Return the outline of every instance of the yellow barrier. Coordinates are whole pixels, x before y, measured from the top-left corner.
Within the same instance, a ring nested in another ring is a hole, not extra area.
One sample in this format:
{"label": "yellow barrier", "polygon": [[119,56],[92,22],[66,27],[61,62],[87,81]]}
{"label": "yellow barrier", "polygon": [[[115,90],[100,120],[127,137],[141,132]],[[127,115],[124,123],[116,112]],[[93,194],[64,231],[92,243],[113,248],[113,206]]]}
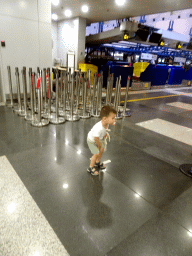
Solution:
{"label": "yellow barrier", "polygon": [[98,72],[98,67],[92,64],[79,63],[79,70],[80,68],[82,72],[87,72],[87,76],[88,74],[88,70],[92,71],[91,72],[91,85],[93,85],[94,79],[94,74]]}
{"label": "yellow barrier", "polygon": [[150,63],[144,62],[138,62],[133,64],[134,69],[133,74],[135,76],[140,77],[141,72],[144,72],[147,67],[149,64]]}

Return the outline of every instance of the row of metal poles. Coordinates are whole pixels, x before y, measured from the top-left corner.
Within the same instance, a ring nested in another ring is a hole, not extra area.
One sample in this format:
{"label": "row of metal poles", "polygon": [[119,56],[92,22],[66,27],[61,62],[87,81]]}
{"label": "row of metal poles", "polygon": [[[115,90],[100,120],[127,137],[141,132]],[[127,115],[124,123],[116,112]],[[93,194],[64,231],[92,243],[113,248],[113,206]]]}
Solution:
{"label": "row of metal poles", "polygon": [[[18,103],[14,103],[13,98],[11,71],[10,66],[7,66],[8,72],[10,95],[10,104],[7,104],[8,107],[12,107],[14,112],[16,112],[19,116],[23,116],[25,120],[30,121],[33,126],[41,127],[50,124],[48,123],[59,124],[63,123],[66,121],[76,121],[81,118],[100,117],[100,111],[103,105],[112,105],[117,111],[116,119],[124,118],[122,116],[131,116],[127,111],[127,102],[130,83],[130,77],[128,77],[126,90],[124,100],[124,106],[123,111],[119,111],[121,99],[121,77],[117,78],[116,83],[115,91],[113,94],[113,81],[114,77],[113,74],[109,74],[107,81],[107,87],[105,96],[103,92],[103,74],[94,73],[94,82],[91,87],[91,74],[89,69],[87,76],[86,72],[76,71],[72,74],[70,68],[69,71],[61,69],[59,77],[59,70],[56,68],[56,79],[52,81],[52,73],[49,68],[41,70],[37,67],[37,72],[33,72],[31,67],[29,68],[28,75],[25,67],[21,70],[23,89],[23,95],[21,91],[19,70],[16,66],[15,71]],[[53,85],[55,82],[55,89],[56,95],[54,100],[53,98]],[[29,76],[28,83],[29,81],[29,86],[27,86],[27,75]],[[29,88],[29,92],[27,92],[27,88]]]}

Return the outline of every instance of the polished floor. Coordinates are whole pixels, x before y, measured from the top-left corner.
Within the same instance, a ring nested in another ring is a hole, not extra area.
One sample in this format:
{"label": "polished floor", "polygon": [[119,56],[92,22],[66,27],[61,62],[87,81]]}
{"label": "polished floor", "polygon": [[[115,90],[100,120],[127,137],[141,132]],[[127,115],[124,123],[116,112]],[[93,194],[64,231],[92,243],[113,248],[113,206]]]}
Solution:
{"label": "polished floor", "polygon": [[[192,163],[192,87],[184,88],[170,88],[138,92],[130,92],[128,106],[131,111],[131,116],[117,121],[116,127],[111,127],[111,140],[102,160],[111,160],[104,172],[100,172],[99,176],[91,176],[86,170],[89,164],[90,153],[86,143],[86,137],[89,130],[99,119],[95,118],[85,119],[75,122],[66,122],[60,125],[51,125],[41,128],[33,127],[21,117],[17,116],[11,109],[0,105],[0,203],[2,207],[0,211],[0,246],[0,256],[42,256],[46,255],[55,256],[62,255],[83,256],[192,256],[192,179],[179,172],[179,166],[184,163]],[[16,211],[17,205],[13,205],[14,200],[22,197],[22,206]],[[48,238],[49,243],[43,240],[43,236]],[[15,228],[22,230],[16,233]],[[31,249],[25,251],[26,247]]]}

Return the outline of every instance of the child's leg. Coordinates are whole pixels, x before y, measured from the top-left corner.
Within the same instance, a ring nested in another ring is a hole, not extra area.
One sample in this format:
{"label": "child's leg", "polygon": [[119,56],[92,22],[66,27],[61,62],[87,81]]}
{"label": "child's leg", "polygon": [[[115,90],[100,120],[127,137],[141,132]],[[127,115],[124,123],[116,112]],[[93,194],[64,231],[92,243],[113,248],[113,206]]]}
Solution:
{"label": "child's leg", "polygon": [[95,165],[98,154],[94,154],[91,158],[90,166],[91,168]]}
{"label": "child's leg", "polygon": [[99,152],[100,153],[96,155],[96,164],[99,163],[101,158],[104,151],[104,148],[101,148]]}

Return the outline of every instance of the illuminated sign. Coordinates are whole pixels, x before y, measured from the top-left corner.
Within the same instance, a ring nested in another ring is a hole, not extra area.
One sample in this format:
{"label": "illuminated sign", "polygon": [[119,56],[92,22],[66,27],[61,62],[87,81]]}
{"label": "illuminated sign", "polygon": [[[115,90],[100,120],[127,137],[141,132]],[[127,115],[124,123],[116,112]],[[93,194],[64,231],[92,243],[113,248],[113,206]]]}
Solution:
{"label": "illuminated sign", "polygon": [[128,40],[129,39],[129,35],[126,33],[125,33],[123,38],[124,40]]}

